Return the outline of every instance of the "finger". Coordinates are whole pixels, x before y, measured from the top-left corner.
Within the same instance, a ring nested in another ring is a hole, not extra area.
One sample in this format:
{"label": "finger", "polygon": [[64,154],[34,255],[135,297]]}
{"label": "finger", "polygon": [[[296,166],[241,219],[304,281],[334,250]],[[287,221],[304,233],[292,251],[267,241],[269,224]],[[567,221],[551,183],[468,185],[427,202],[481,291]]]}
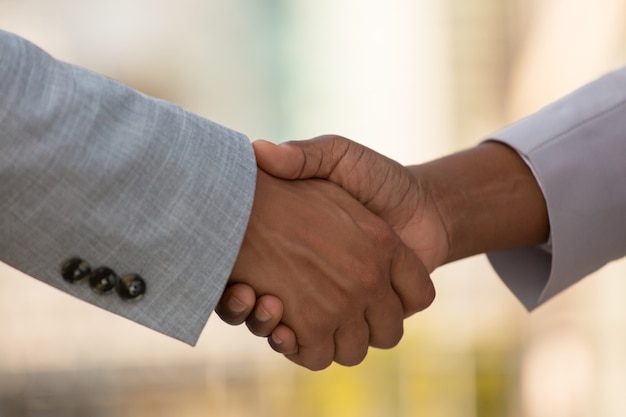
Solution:
{"label": "finger", "polygon": [[215,310],[219,317],[225,322],[232,325],[239,325],[245,321],[252,311],[256,303],[256,295],[252,287],[245,284],[236,283],[231,285],[226,288]]}
{"label": "finger", "polygon": [[287,326],[280,322],[273,331],[268,339],[268,342],[274,351],[286,355],[292,355],[298,353],[298,347],[295,333]]}
{"label": "finger", "polygon": [[369,306],[365,313],[365,319],[369,327],[369,337],[368,344],[373,347],[384,349],[394,348],[401,339],[403,334],[403,329],[404,309],[399,297],[391,287],[383,298]]}
{"label": "finger", "polygon": [[402,242],[398,241],[394,256],[391,262],[391,284],[395,292],[400,298],[403,307],[404,317],[408,317],[426,308],[433,302],[435,295],[435,289],[432,281],[425,266],[417,256],[406,246]]}
{"label": "finger", "polygon": [[279,178],[288,179],[299,179],[305,163],[304,155],[295,148],[284,146],[280,146],[270,142],[262,140],[258,140],[252,143],[254,149],[257,165],[269,174]]}
{"label": "finger", "polygon": [[353,366],[361,363],[367,354],[370,341],[370,330],[367,323],[363,317],[359,322],[349,326],[345,326],[337,330],[335,334],[335,352],[334,361],[345,366]]}
{"label": "finger", "polygon": [[334,333],[336,326],[331,326],[315,325],[314,322],[309,320],[309,327],[306,332],[295,330],[296,334],[299,335],[297,341],[297,352],[293,354],[287,354],[285,357],[297,364],[314,371],[325,369],[332,363],[335,355]]}
{"label": "finger", "polygon": [[280,322],[283,314],[283,304],[279,299],[271,295],[265,295],[258,298],[255,308],[246,321],[246,325],[251,332],[257,336],[266,337],[271,334],[271,333]]}
{"label": "finger", "polygon": [[277,145],[267,141],[255,141],[253,145],[258,166],[265,171],[274,176],[286,179],[328,178],[347,151],[350,143],[347,139],[330,135],[316,138],[312,140],[287,142]]}
{"label": "finger", "polygon": [[280,145],[265,141],[255,141],[253,145],[259,167],[273,176],[286,179],[300,179],[315,178],[326,179],[337,184],[376,214],[381,215],[388,221],[394,220],[388,211],[400,203],[407,190],[414,186],[412,177],[407,174],[404,166],[368,148],[350,140],[336,135],[327,135],[308,140],[286,142]]}
{"label": "finger", "polygon": [[321,348],[319,344],[308,346],[303,346],[299,345],[297,353],[284,355],[286,358],[299,365],[313,371],[317,371],[325,369],[332,364],[334,356],[334,349],[331,342],[330,344],[324,344],[327,348]]}

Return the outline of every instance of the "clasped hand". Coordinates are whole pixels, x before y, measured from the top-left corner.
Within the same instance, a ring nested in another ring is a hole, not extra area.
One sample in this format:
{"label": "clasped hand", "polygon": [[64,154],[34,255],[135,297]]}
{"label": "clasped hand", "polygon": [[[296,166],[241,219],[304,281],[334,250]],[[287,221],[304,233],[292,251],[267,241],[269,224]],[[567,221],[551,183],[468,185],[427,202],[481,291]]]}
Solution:
{"label": "clasped hand", "polygon": [[368,347],[389,348],[399,343],[403,330],[403,319],[429,306],[435,295],[429,273],[444,260],[447,254],[446,230],[436,209],[428,205],[428,190],[404,167],[358,144],[337,136],[325,136],[308,141],[287,143],[279,146],[261,140],[254,145],[258,166],[256,194],[247,230],[227,288],[216,311],[223,320],[231,324],[246,322],[250,330],[258,336],[267,336],[271,347],[296,363],[313,370],[323,369],[334,361],[343,365],[356,365],[367,355]]}

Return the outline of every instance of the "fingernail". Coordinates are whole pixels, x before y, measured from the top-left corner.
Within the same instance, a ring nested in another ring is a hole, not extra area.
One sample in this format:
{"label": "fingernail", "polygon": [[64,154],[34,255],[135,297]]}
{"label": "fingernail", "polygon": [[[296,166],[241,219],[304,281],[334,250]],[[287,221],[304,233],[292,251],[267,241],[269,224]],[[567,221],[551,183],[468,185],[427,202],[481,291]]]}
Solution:
{"label": "fingernail", "polygon": [[228,301],[228,306],[231,311],[236,313],[240,313],[246,310],[247,306],[240,301],[236,298],[234,297],[230,297]]}
{"label": "fingernail", "polygon": [[267,310],[262,307],[258,307],[255,311],[255,315],[256,319],[262,322],[263,322],[267,321],[271,319],[271,315],[269,314]]}
{"label": "fingernail", "polygon": [[283,343],[282,339],[281,339],[278,337],[273,333],[271,335],[272,342],[277,345],[281,345]]}

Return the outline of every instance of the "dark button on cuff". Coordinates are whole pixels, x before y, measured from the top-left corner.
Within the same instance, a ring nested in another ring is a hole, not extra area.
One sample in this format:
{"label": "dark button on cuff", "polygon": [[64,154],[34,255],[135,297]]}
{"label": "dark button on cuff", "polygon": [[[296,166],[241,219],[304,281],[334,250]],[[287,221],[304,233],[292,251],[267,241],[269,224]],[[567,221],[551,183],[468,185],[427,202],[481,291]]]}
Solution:
{"label": "dark button on cuff", "polygon": [[111,269],[107,267],[99,267],[92,272],[89,281],[91,289],[95,292],[99,294],[105,294],[111,292],[116,286],[118,281],[118,277],[116,273]]}
{"label": "dark button on cuff", "polygon": [[140,275],[136,274],[129,274],[122,277],[119,281],[116,288],[117,292],[121,299],[130,301],[133,300],[139,300],[143,295],[146,291],[146,283]]}
{"label": "dark button on cuff", "polygon": [[78,282],[89,276],[91,272],[90,264],[86,261],[78,257],[74,257],[65,261],[61,268],[61,275],[67,282],[74,283]]}
{"label": "dark button on cuff", "polygon": [[99,294],[107,294],[115,290],[121,299],[128,301],[138,300],[142,298],[146,291],[147,287],[146,283],[140,275],[133,273],[127,274],[120,278],[115,271],[108,267],[102,266],[92,271],[89,263],[81,258],[77,257],[72,257],[63,262],[61,266],[61,274],[64,280],[71,283],[78,283],[88,278],[90,288],[95,292]]}

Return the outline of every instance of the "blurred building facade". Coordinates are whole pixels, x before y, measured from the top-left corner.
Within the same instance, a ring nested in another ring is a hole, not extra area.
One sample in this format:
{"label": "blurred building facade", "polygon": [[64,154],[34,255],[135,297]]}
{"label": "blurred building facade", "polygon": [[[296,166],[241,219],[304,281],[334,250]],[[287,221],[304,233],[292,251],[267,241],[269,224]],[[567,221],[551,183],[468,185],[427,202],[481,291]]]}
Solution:
{"label": "blurred building facade", "polygon": [[[476,0],[416,1],[324,0],[318,1],[166,0],[0,0],[0,27],[26,37],[59,58],[89,68],[257,138],[281,141],[334,133],[349,137],[406,164],[419,163],[477,143],[491,132],[530,113],[601,74],[626,63],[626,2],[622,0]],[[0,264],[0,417],[67,416],[221,416],[498,417],[626,416],[626,351],[625,262],[616,261],[528,315],[480,256],[442,267],[433,276],[439,295],[430,309],[407,320],[405,338],[391,351],[372,351],[364,363],[356,368],[332,367],[318,374],[298,369],[242,328],[230,328],[212,317],[197,347],[193,349],[74,299]]]}

